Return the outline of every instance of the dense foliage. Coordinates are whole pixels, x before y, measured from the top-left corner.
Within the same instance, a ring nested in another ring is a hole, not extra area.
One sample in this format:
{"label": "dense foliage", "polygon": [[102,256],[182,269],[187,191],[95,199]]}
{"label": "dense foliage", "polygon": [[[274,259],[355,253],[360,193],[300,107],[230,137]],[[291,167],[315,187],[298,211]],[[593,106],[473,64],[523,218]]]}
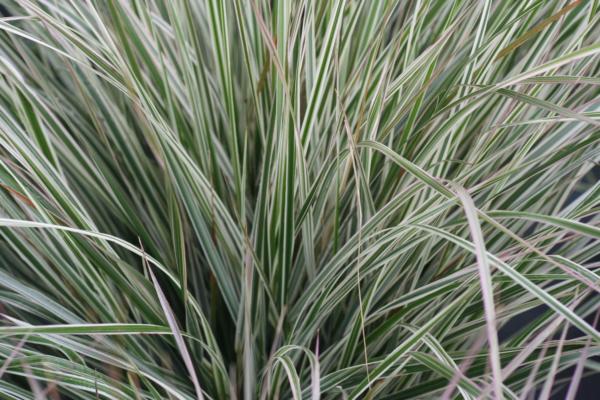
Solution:
{"label": "dense foliage", "polygon": [[599,372],[600,333],[595,326],[600,299],[600,184],[596,164],[600,159],[600,1],[551,0],[0,0],[0,349],[0,398],[11,399],[426,399],[549,398],[557,393],[574,400],[583,377]]}

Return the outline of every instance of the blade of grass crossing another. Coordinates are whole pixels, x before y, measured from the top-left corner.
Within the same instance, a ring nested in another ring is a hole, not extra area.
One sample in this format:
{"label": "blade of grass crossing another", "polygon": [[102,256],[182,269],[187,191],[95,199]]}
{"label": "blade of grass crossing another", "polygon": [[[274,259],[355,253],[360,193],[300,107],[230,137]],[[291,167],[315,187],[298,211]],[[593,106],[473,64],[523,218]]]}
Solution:
{"label": "blade of grass crossing another", "polygon": [[484,306],[486,323],[486,328],[490,350],[490,361],[492,369],[492,375],[495,398],[503,399],[502,390],[502,381],[499,346],[496,324],[496,312],[494,302],[494,294],[492,282],[491,271],[486,254],[487,252],[484,239],[478,219],[476,207],[471,197],[464,188],[458,187],[457,194],[463,205],[476,252],[477,263],[479,268],[480,283]]}

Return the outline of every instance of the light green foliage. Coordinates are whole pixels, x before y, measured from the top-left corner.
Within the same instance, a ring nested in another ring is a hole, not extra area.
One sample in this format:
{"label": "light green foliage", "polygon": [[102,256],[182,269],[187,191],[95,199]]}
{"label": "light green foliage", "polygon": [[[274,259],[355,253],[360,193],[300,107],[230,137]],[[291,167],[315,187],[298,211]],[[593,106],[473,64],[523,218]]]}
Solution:
{"label": "light green foliage", "polygon": [[468,399],[549,397],[561,390],[574,398],[581,379],[598,371],[600,334],[593,320],[600,303],[600,173],[600,14],[597,0],[372,0],[1,0],[0,44],[0,399]]}

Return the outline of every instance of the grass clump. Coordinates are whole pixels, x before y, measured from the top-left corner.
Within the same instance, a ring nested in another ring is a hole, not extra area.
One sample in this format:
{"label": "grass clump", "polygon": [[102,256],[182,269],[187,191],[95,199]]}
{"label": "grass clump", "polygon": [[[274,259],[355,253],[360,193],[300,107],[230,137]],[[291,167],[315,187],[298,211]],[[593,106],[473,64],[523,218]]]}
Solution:
{"label": "grass clump", "polygon": [[575,399],[582,379],[598,370],[600,335],[595,324],[598,311],[600,234],[598,163],[600,157],[600,17],[598,1],[329,0],[272,1],[260,0],[2,0],[0,28],[0,399],[278,399],[549,398],[557,395]]}

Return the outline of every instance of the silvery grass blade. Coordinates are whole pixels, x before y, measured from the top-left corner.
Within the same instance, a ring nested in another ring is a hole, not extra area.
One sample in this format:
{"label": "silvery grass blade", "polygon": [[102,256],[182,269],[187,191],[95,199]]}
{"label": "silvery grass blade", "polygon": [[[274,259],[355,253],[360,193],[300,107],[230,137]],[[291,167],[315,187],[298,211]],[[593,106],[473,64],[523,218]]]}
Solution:
{"label": "silvery grass blade", "polygon": [[[599,332],[592,322],[600,300],[600,184],[600,117],[600,9],[597,1],[388,1],[144,0],[3,0],[0,9],[0,398],[155,399],[511,398],[581,392],[583,380],[598,373]],[[574,370],[572,383],[555,375]]]}

